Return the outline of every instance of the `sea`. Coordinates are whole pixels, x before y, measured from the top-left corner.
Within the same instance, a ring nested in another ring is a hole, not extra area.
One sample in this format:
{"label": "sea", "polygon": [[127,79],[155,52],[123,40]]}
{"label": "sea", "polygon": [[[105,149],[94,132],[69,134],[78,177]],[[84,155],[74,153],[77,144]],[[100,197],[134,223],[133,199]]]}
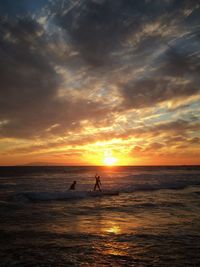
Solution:
{"label": "sea", "polygon": [[[71,267],[86,266],[90,267],[109,266],[126,266],[185,267],[189,266],[196,267],[200,266],[200,166],[162,166],[104,167],[50,166],[38,167],[24,166],[22,167],[0,167],[0,267]],[[76,191],[88,191],[93,190],[95,179],[95,174],[101,175],[102,190],[119,191],[119,195],[105,195],[93,197],[89,196],[74,199],[39,201],[34,201],[25,197],[27,193],[38,193],[42,194],[55,192],[59,195],[67,190],[73,181],[77,181]]]}

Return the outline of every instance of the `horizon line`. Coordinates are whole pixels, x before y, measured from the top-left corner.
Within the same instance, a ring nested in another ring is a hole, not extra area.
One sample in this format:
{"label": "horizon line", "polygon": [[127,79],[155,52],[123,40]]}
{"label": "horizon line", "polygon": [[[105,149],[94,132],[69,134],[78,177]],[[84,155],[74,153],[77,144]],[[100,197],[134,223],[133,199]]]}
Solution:
{"label": "horizon line", "polygon": [[106,167],[110,168],[117,167],[172,167],[188,166],[200,166],[200,164],[170,164],[152,165],[118,165],[72,165],[56,164],[38,165],[24,164],[20,164],[18,165],[0,165],[0,167]]}

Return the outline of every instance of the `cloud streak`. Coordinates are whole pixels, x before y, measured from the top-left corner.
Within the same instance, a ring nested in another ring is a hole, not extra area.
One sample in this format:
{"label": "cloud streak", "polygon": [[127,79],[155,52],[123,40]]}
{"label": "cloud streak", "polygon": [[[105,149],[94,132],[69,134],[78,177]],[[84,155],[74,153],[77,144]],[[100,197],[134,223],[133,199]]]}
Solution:
{"label": "cloud streak", "polygon": [[[30,5],[30,1],[24,0],[17,6],[10,1],[2,1],[0,16],[0,84],[0,139],[15,138],[19,143],[23,140],[27,140],[27,145],[18,146],[13,148],[14,153],[30,153],[37,150],[47,150],[54,146],[58,149],[68,143],[68,149],[73,146],[85,147],[98,141],[110,142],[113,138],[130,145],[135,137],[135,147],[141,147],[143,152],[160,150],[169,143],[175,149],[189,143],[191,146],[198,143],[198,116],[200,57],[200,30],[199,26],[200,6],[196,1],[182,0],[160,1],[142,0],[138,1],[122,0],[118,1],[110,0],[56,1],[41,1]],[[145,146],[141,146],[140,142],[145,137],[149,139]],[[4,147],[2,154],[11,149]],[[178,110],[184,110],[184,117]],[[166,138],[169,133],[173,138]],[[37,141],[41,145],[34,145]],[[60,143],[59,139],[66,140]]]}

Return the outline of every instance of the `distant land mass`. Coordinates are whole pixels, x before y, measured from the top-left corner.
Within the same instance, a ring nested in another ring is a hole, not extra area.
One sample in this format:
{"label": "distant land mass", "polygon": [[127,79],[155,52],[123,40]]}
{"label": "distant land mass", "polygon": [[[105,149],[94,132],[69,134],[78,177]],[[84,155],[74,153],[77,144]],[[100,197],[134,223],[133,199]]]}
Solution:
{"label": "distant land mass", "polygon": [[63,163],[58,163],[44,162],[32,162],[30,163],[17,165],[20,166],[69,166],[69,164]]}

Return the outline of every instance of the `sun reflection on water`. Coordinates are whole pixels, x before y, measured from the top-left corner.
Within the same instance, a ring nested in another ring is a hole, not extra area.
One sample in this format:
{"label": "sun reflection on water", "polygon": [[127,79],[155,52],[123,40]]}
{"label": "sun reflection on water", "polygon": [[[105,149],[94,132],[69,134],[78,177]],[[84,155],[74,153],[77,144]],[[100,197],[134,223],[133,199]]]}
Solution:
{"label": "sun reflection on water", "polygon": [[121,230],[119,226],[113,226],[109,228],[108,227],[105,231],[108,233],[111,233],[118,234],[122,231]]}

